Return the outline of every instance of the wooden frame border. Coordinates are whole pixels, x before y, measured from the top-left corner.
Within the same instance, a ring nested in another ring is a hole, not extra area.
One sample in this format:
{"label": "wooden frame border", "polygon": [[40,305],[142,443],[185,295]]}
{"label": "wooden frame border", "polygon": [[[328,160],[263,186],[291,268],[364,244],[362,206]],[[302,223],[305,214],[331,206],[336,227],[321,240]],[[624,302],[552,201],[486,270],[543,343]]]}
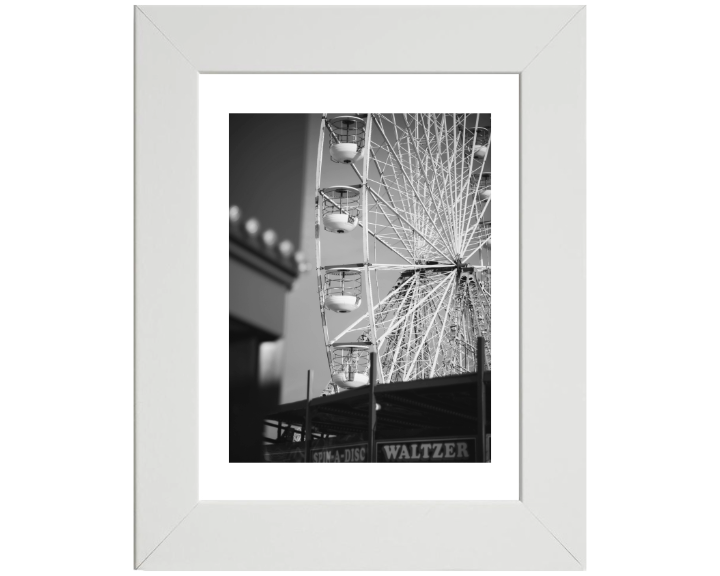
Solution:
{"label": "wooden frame border", "polygon": [[[581,6],[206,6],[144,6],[135,8],[135,564],[140,569],[294,569],[403,569],[585,569],[585,9]],[[201,73],[509,73],[521,75],[521,458],[520,501],[511,502],[198,502],[198,80]],[[371,33],[354,59],[326,49],[326,36],[307,31],[327,29],[342,18]],[[321,526],[342,527],[343,536],[329,546],[317,547]],[[376,22],[410,22],[418,33],[401,37]],[[266,537],[286,525],[307,527],[281,542]]]}

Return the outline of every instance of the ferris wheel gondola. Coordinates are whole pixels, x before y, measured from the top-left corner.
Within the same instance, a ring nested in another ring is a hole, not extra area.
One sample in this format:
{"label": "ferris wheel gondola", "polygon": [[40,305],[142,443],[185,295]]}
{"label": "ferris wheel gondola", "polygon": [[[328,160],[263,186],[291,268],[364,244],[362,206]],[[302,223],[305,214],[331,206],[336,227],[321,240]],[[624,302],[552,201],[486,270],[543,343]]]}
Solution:
{"label": "ferris wheel gondola", "polygon": [[324,276],[324,296],[325,308],[332,311],[340,313],[348,313],[354,311],[360,306],[361,301],[361,283],[362,281],[361,274],[358,270],[343,268],[334,268],[330,269],[326,269]]}
{"label": "ferris wheel gondola", "polygon": [[332,186],[321,190],[321,194],[323,199],[323,213],[322,220],[325,230],[335,233],[348,233],[355,229],[358,223],[358,213],[360,192],[357,186]]}
{"label": "ferris wheel gondola", "polygon": [[333,384],[345,389],[356,388],[368,384],[369,380],[369,351],[371,347],[371,343],[359,341],[361,342],[340,343],[333,346],[332,353],[331,375]]}
{"label": "ferris wheel gondola", "polygon": [[327,126],[329,131],[330,149],[330,157],[333,162],[348,164],[362,159],[364,151],[365,139],[365,121],[363,118],[354,116],[338,116],[328,121]]}

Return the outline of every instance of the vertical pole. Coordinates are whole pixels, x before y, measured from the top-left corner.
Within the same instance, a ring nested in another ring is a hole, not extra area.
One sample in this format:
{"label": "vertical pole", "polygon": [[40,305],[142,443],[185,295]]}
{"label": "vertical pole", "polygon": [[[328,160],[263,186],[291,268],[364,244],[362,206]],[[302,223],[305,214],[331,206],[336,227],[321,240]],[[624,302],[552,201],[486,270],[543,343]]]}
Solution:
{"label": "vertical pole", "polygon": [[368,462],[377,462],[377,456],[375,452],[376,411],[375,388],[376,373],[376,369],[375,365],[376,361],[376,353],[373,351],[370,355],[369,410],[368,444]]}
{"label": "vertical pole", "polygon": [[313,378],[313,371],[308,369],[307,378],[307,394],[306,411],[305,434],[305,461],[306,463],[310,462],[310,454],[312,438],[310,403],[311,397],[311,386]]}
{"label": "vertical pole", "polygon": [[484,381],[485,363],[485,339],[481,335],[477,342],[477,375],[478,425],[477,452],[480,462],[487,462],[487,454],[485,437],[486,431],[486,398]]}

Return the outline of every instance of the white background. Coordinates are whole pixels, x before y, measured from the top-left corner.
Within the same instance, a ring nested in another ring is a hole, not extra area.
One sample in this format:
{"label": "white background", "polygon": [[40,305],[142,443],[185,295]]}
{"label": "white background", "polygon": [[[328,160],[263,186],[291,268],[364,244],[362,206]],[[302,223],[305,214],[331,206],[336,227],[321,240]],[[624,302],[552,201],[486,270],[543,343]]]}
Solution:
{"label": "white background", "polygon": [[[3,571],[9,574],[130,574],[132,564],[132,4],[110,1],[101,3],[17,2],[3,7],[3,69],[0,189],[0,339],[2,485]],[[720,50],[717,2],[670,3],[604,0],[591,2],[588,11],[589,198],[588,236],[589,360],[588,389],[588,541],[590,574],[709,574],[717,570],[717,455],[719,389],[718,218],[720,207],[717,170],[720,123],[716,57]]]}
{"label": "white background", "polygon": [[[519,84],[517,75],[393,75],[207,75],[200,79],[200,253],[199,314],[200,440],[200,500],[518,500],[519,491],[519,277],[518,161],[519,157]],[[493,178],[495,194],[493,200],[493,362],[494,384],[492,398],[493,432],[492,464],[436,465],[426,463],[389,466],[305,466],[289,463],[228,464],[228,455],[228,271],[227,257],[228,153],[228,112],[321,112],[325,110],[356,110],[408,112],[453,110],[492,113]],[[338,93],[336,86],[363,86],[362,90]]]}

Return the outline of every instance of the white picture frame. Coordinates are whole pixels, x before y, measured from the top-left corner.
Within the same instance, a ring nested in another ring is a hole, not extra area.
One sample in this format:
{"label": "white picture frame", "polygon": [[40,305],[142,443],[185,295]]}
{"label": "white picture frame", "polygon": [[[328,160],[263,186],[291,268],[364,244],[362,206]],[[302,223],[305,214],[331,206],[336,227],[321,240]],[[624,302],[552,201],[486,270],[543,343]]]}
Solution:
{"label": "white picture frame", "polygon": [[[314,570],[337,569],[362,570],[583,570],[585,566],[585,11],[584,6],[201,6],[142,6],[135,8],[135,568],[150,570]],[[520,75],[521,162],[520,295],[521,334],[520,500],[503,502],[198,501],[198,99],[199,73],[507,73]],[[327,50],[324,31],[340,19],[364,31],[355,59]],[[377,21],[411,21],[416,34],[399,37]],[[320,547],[322,533],[329,525],[344,536]],[[292,537],[267,537],[288,530]]]}

